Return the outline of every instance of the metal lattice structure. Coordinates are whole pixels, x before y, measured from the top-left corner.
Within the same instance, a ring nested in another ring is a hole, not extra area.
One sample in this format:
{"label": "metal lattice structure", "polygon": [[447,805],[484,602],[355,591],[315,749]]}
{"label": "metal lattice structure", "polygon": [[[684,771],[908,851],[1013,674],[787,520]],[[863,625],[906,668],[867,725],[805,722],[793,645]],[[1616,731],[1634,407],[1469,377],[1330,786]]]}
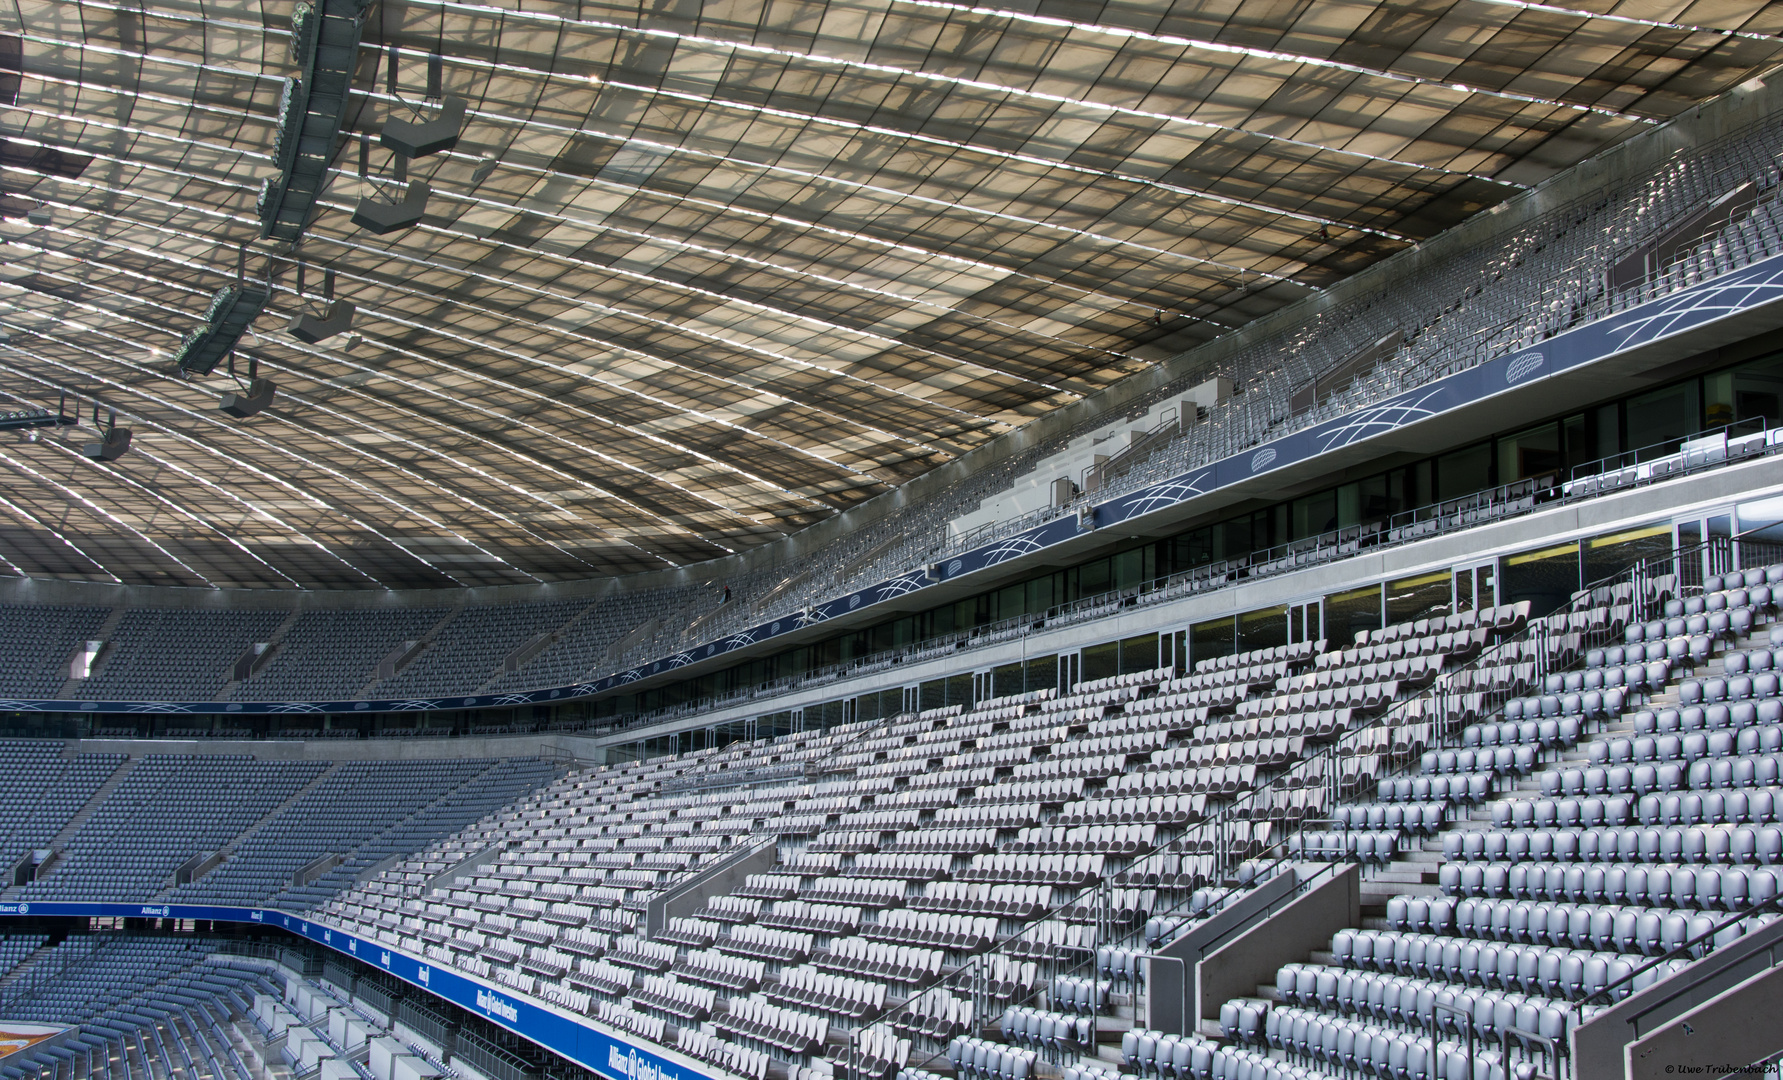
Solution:
{"label": "metal lattice structure", "polygon": [[[64,390],[116,409],[135,441],[116,463],[81,458],[78,431],[0,450],[0,555],[9,574],[197,586],[366,588],[528,583],[675,567],[754,547],[862,502],[1034,418],[1300,298],[1767,70],[1783,50],[1783,9],[1748,1],[1587,10],[1505,0],[1426,4],[1062,5],[1018,12],[927,0],[638,6],[556,3],[511,9],[441,0],[369,6],[330,169],[297,240],[262,239],[261,190],[279,168],[280,103],[312,57],[291,48],[293,4],[22,0],[0,15],[0,229],[6,237],[0,410],[42,405]],[[182,378],[171,358],[247,246],[247,277],[272,283],[271,301],[236,349],[279,387],[275,404],[243,422],[215,410],[231,377]],[[463,132],[451,149],[399,164],[376,138],[387,121],[427,122],[450,95],[468,103]],[[322,298],[298,293],[300,263],[314,282],[329,268],[356,311],[352,332],[305,345],[283,329]],[[396,201],[411,180],[429,195],[420,225],[377,236],[351,224],[361,199]]]}

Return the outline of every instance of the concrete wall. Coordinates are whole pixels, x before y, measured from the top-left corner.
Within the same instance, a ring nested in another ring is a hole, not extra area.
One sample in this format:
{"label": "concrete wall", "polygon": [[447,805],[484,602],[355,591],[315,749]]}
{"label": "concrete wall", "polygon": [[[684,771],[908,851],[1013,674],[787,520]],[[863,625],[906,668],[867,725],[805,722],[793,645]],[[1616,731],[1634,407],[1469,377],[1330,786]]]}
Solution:
{"label": "concrete wall", "polygon": [[1328,948],[1331,939],[1339,930],[1360,926],[1360,867],[1351,864],[1207,955],[1195,967],[1197,1014],[1202,1019],[1218,1020],[1220,1005],[1235,997],[1255,997],[1259,984],[1272,983],[1280,966],[1305,959],[1313,952]]}
{"label": "concrete wall", "polygon": [[488,846],[478,852],[460,860],[445,870],[430,877],[417,892],[423,898],[437,889],[450,889],[460,876],[474,877],[478,872],[495,863],[507,848],[509,842],[503,841]]}
{"label": "concrete wall", "polygon": [[749,875],[771,872],[777,857],[777,839],[771,838],[756,845],[753,849],[700,874],[693,879],[649,902],[646,911],[646,935],[654,936],[667,928],[671,919],[692,916],[704,908],[709,897],[731,893],[744,885]]}
{"label": "concrete wall", "polygon": [[[1629,1075],[1629,1048],[1757,976],[1783,964],[1783,922],[1775,922],[1721,948],[1672,977],[1648,987],[1613,1005],[1570,1033],[1573,1080],[1622,1080]],[[1665,1043],[1652,1043],[1656,1050],[1646,1058],[1663,1073],[1664,1066],[1683,1062],[1661,1060],[1659,1047]],[[1702,1064],[1721,1064],[1718,1058]],[[1773,1018],[1766,1026],[1777,1027]]]}
{"label": "concrete wall", "polygon": [[1149,633],[1172,632],[1203,621],[1272,606],[1302,602],[1375,581],[1391,580],[1656,522],[1667,522],[1702,510],[1783,493],[1783,455],[1732,465],[1707,473],[1604,496],[1397,547],[1373,551],[1288,574],[1170,601],[1126,609],[1098,620],[1048,629],[1014,640],[775,695],[716,707],[703,713],[605,735],[591,741],[596,745],[619,745],[882,690],[913,685],[966,670],[981,671],[1025,659],[1075,651],[1087,645]]}
{"label": "concrete wall", "polygon": [[1199,1015],[1194,996],[1196,966],[1209,953],[1272,912],[1278,905],[1291,900],[1301,876],[1293,869],[1278,874],[1227,905],[1216,914],[1195,924],[1188,932],[1155,950],[1146,970],[1146,1028],[1182,1035],[1195,1031],[1193,1018]]}
{"label": "concrete wall", "polygon": [[1723,1075],[1769,1059],[1783,1050],[1783,1025],[1777,1022],[1783,1014],[1783,967],[1773,967],[1729,989],[1681,1017],[1636,1040],[1626,1048],[1626,1080],[1678,1080],[1679,1075]]}

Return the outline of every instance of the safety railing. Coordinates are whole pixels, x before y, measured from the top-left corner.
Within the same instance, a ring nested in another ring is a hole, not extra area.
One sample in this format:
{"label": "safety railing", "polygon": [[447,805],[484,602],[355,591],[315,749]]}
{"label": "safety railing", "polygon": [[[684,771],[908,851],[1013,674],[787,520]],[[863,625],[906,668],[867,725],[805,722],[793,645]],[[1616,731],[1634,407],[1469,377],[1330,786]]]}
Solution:
{"label": "safety railing", "polygon": [[[1398,512],[1380,521],[1351,526],[1182,571],[1027,614],[1012,617],[752,686],[746,690],[608,721],[606,731],[657,724],[750,701],[766,699],[902,665],[996,644],[1147,603],[1160,602],[1293,572],[1360,553],[1405,545],[1542,510],[1555,502],[1581,500],[1625,488],[1693,475],[1783,451],[1783,430],[1752,419],[1712,429],[1687,439],[1657,443],[1575,468],[1566,481],[1540,477],[1514,482],[1475,495]],[[1640,474],[1611,484],[1603,481],[1637,466]],[[1726,435],[1726,449],[1709,445]]]}
{"label": "safety railing", "polygon": [[[1135,945],[1143,927],[1114,918],[1116,891],[1135,887],[1127,882],[1165,871],[1174,859],[1175,905],[1148,909],[1149,919],[1171,918],[1197,902],[1196,889],[1225,884],[1170,932],[1173,936],[1227,908],[1253,884],[1309,861],[1290,850],[1290,835],[1298,826],[1330,820],[1322,814],[1358,794],[1378,777],[1416,764],[1425,751],[1458,745],[1464,726],[1502,715],[1504,702],[1540,685],[1548,674],[1582,659],[1586,650],[1610,643],[1620,630],[1612,618],[1588,620],[1593,609],[1626,607],[1628,620],[1643,621],[1658,614],[1657,602],[1678,591],[1678,565],[1708,551],[1729,560],[1734,538],[1715,538],[1608,576],[1579,591],[1561,611],[1528,620],[1518,632],[1500,636],[1465,663],[1441,674],[1428,686],[1272,776],[1267,782],[1219,807],[1077,897],[1056,906],[997,945],[931,984],[971,994],[978,1023],[989,1023],[992,1013],[1034,1000],[1054,978],[1084,974],[1100,980],[1096,957],[1102,949]],[[1025,944],[1060,936],[1060,924],[1091,924],[1095,931],[1065,958],[1059,950],[1036,950],[1035,986],[1011,997],[989,994],[996,959],[1031,955]],[[922,986],[901,1006],[873,1022],[912,1029],[920,1027]],[[1294,894],[1316,887],[1348,861],[1339,859],[1301,878]],[[1180,862],[1191,845],[1202,867],[1197,886],[1182,885]],[[912,1066],[930,1063],[945,1053],[945,1047],[921,1047],[913,1036]],[[1289,826],[1282,835],[1259,841],[1257,824]],[[1488,668],[1514,668],[1510,678],[1470,679]],[[865,1058],[852,1042],[843,1064]],[[849,1080],[866,1080],[857,1068]]]}
{"label": "safety railing", "polygon": [[[1287,408],[1287,394],[1262,394],[1253,406],[1241,396],[1204,424],[1186,426],[1175,441],[1195,448],[1182,456],[1185,468],[1243,451],[1263,437],[1274,437],[1473,367],[1563,331],[1675,292],[1714,274],[1733,270],[1783,251],[1774,227],[1768,232],[1752,223],[1775,201],[1777,165],[1766,155],[1755,155],[1691,177],[1690,184],[1707,193],[1720,193],[1752,180],[1759,184],[1758,204],[1743,220],[1715,225],[1681,247],[1683,254],[1630,288],[1606,289],[1602,276],[1613,263],[1700,211],[1701,200],[1679,199],[1669,212],[1656,214],[1645,207],[1631,207],[1615,222],[1593,222],[1604,202],[1601,195],[1583,196],[1547,211],[1542,220],[1556,225],[1547,231],[1534,222],[1522,247],[1531,258],[1552,245],[1569,253],[1559,262],[1547,257],[1523,275],[1542,282],[1536,303],[1514,294],[1493,309],[1490,296],[1478,284],[1463,287],[1464,297],[1442,308],[1445,313],[1488,307],[1488,317],[1480,324],[1465,318],[1439,326],[1433,320],[1418,330],[1388,366],[1360,375],[1324,405],[1296,416],[1272,417],[1260,424],[1246,413]],[[962,537],[947,539],[944,528],[920,550],[931,561],[1011,534],[1071,510],[1048,508],[1010,521],[990,524]],[[1701,152],[1706,154],[1756,138],[1757,125],[1731,133]],[[1692,272],[1692,263],[1719,242],[1729,249],[1720,264]],[[910,564],[916,546],[908,545],[876,565]],[[1178,393],[1212,372],[1198,369],[1171,384]],[[1502,259],[1511,267],[1522,267],[1526,254],[1507,250]],[[1125,493],[1130,486],[1103,484],[1102,499]],[[754,621],[773,617],[765,609]]]}

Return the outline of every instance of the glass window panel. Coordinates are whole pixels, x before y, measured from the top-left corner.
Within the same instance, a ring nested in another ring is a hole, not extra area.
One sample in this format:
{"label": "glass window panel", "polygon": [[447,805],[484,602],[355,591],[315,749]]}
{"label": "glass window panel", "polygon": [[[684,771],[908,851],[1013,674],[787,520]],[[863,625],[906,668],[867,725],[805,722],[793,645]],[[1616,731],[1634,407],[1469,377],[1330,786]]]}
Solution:
{"label": "glass window panel", "polygon": [[1120,644],[1117,640],[1087,647],[1082,650],[1081,681],[1092,681],[1111,677],[1120,673]]}
{"label": "glass window panel", "polygon": [[1011,618],[1023,614],[1026,600],[1026,591],[1024,585],[1017,584],[1003,587],[994,595],[995,605],[992,615],[993,619]]}
{"label": "glass window panel", "polygon": [[1630,447],[1640,453],[1642,460],[1673,453],[1683,439],[1696,432],[1701,422],[1696,380],[1690,381],[1630,398],[1626,405],[1627,440]]}
{"label": "glass window panel", "polygon": [[1151,670],[1159,666],[1159,637],[1156,633],[1123,639],[1120,643],[1120,673],[1127,674]]}
{"label": "glass window panel", "polygon": [[1644,559],[1668,557],[1672,551],[1672,530],[1669,524],[1657,524],[1592,538],[1584,544],[1584,577],[1587,585],[1624,572]]}
{"label": "glass window panel", "polygon": [[1581,413],[1561,420],[1561,470],[1569,470],[1591,461],[1597,457],[1595,444],[1589,439],[1589,425],[1586,415]]}
{"label": "glass window panel", "polygon": [[1438,486],[1437,501],[1445,501],[1476,493],[1491,486],[1490,479],[1491,452],[1489,443],[1479,443],[1441,456],[1437,461],[1436,480]]}
{"label": "glass window panel", "polygon": [[1593,456],[1595,460],[1607,459],[1621,453],[1623,449],[1621,435],[1621,406],[1615,403],[1599,407],[1594,412],[1594,425],[1595,445],[1593,449]]}
{"label": "glass window panel", "polygon": [[1026,678],[1023,663],[1019,661],[994,668],[992,674],[992,695],[998,697],[1008,696],[1025,692],[1026,686]]}
{"label": "glass window panel", "polygon": [[1783,424],[1783,353],[1743,365],[1731,373],[1731,400],[1733,419],[1740,422],[1763,421],[1768,427]]}
{"label": "glass window panel", "polygon": [[1237,648],[1241,652],[1287,645],[1287,606],[1279,606],[1243,613],[1237,619]]}
{"label": "glass window panel", "polygon": [[1340,528],[1348,528],[1359,524],[1364,520],[1361,511],[1362,500],[1361,485],[1357,483],[1350,483],[1336,489],[1337,515],[1337,523]]}
{"label": "glass window panel", "polygon": [[1448,615],[1451,610],[1452,575],[1448,569],[1390,582],[1386,591],[1386,618],[1388,623],[1404,622],[1436,615]]}
{"label": "glass window panel", "polygon": [[1293,502],[1292,539],[1301,539],[1316,536],[1339,528],[1337,513],[1337,492],[1325,491],[1297,499]]}
{"label": "glass window panel", "polygon": [[1327,596],[1324,600],[1324,622],[1326,635],[1333,649],[1343,647],[1351,643],[1358,634],[1377,629],[1383,625],[1381,615],[1381,586],[1374,585]]}
{"label": "glass window panel", "polygon": [[1219,558],[1226,559],[1241,558],[1254,550],[1251,523],[1249,516],[1226,522],[1214,527],[1216,531],[1224,532],[1223,541],[1220,546]]}
{"label": "glass window panel", "polygon": [[1742,566],[1755,567],[1783,561],[1783,497],[1773,497],[1740,504],[1737,508],[1738,521],[1742,536],[1740,543]]}
{"label": "glass window panel", "polygon": [[1394,513],[1401,509],[1397,497],[1397,488],[1391,484],[1392,478],[1388,473],[1365,479],[1356,484],[1361,519],[1372,522],[1384,522]]}
{"label": "glass window panel", "polygon": [[1552,423],[1541,425],[1498,439],[1498,484],[1507,484],[1532,477],[1557,475],[1562,463],[1560,425]]}
{"label": "glass window panel", "polygon": [[1146,580],[1144,558],[1146,549],[1137,549],[1119,553],[1112,557],[1113,589],[1122,590],[1135,588]]}
{"label": "glass window panel", "polygon": [[1192,661],[1197,662],[1232,655],[1235,651],[1235,621],[1232,616],[1191,625],[1190,632]]}
{"label": "glass window panel", "polygon": [[1506,558],[1500,589],[1502,603],[1530,602],[1532,615],[1545,615],[1563,606],[1580,587],[1580,562],[1579,543],[1572,542]]}
{"label": "glass window panel", "polygon": [[1732,423],[1735,417],[1734,390],[1734,372],[1724,371],[1706,376],[1703,381],[1703,414],[1705,426],[1710,429],[1722,427]]}

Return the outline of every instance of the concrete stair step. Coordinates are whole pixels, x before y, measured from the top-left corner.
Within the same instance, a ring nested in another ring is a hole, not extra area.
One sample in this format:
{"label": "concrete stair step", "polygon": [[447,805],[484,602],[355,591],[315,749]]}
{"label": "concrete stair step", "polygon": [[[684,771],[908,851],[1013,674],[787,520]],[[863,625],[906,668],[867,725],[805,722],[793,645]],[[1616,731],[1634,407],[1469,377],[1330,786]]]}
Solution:
{"label": "concrete stair step", "polygon": [[1365,899],[1372,897],[1379,898],[1383,903],[1394,896],[1415,896],[1427,898],[1441,895],[1440,885],[1434,883],[1403,883],[1378,891],[1372,891],[1364,884],[1362,894]]}
{"label": "concrete stair step", "polygon": [[1435,872],[1416,867],[1396,868],[1395,863],[1389,865],[1373,873],[1364,881],[1363,886],[1366,891],[1373,886],[1377,892],[1381,888],[1406,884],[1421,884],[1435,877]]}

